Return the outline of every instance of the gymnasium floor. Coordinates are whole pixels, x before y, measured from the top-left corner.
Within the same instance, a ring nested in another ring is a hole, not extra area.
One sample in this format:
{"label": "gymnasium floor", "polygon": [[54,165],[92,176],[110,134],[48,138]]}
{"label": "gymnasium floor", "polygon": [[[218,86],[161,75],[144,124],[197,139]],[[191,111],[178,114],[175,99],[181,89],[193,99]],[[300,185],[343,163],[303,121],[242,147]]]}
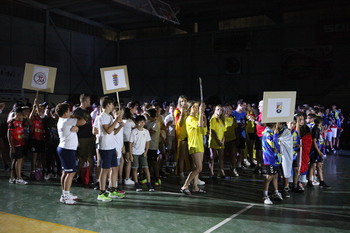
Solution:
{"label": "gymnasium floor", "polygon": [[332,190],[322,190],[317,187],[310,189],[306,188],[305,194],[292,194],[291,198],[276,202],[271,206],[263,206],[261,196],[262,176],[252,174],[252,170],[247,170],[242,176],[228,180],[209,180],[204,172],[203,178],[207,183],[204,187],[208,194],[185,196],[179,192],[180,185],[177,177],[171,177],[163,181],[161,188],[156,188],[156,192],[150,193],[146,191],[137,193],[127,186],[123,187],[127,192],[127,198],[107,203],[96,202],[97,190],[75,186],[72,189],[73,193],[79,196],[78,205],[71,206],[58,203],[61,191],[58,180],[31,182],[27,185],[23,186],[8,183],[8,173],[1,168],[0,175],[0,232],[130,232],[264,232],[350,232],[350,176],[348,172],[350,165],[350,151],[340,151],[337,155],[328,156],[325,164],[326,182],[332,186]]}

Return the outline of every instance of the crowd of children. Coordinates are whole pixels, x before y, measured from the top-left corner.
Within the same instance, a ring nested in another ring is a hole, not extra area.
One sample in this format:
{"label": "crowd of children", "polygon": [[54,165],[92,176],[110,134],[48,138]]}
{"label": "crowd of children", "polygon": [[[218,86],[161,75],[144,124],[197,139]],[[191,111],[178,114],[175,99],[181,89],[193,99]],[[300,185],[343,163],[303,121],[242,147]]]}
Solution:
{"label": "crowd of children", "polygon": [[[95,183],[99,192],[97,200],[106,202],[116,198],[125,198],[125,192],[119,188],[119,184],[134,185],[136,191],[142,191],[145,184],[149,192],[162,183],[161,177],[169,174],[163,168],[163,161],[171,161],[176,165],[175,174],[179,175],[182,183],[181,192],[187,195],[194,193],[207,193],[200,186],[206,183],[199,179],[203,166],[207,154],[211,179],[237,177],[246,167],[254,167],[257,174],[264,175],[263,202],[271,205],[273,199],[281,200],[290,197],[290,192],[303,192],[305,183],[310,189],[317,185],[322,188],[331,188],[325,183],[326,175],[323,171],[323,162],[327,155],[335,152],[339,148],[344,119],[340,109],[335,105],[328,109],[318,105],[312,107],[305,105],[297,107],[293,121],[262,124],[263,100],[257,105],[247,103],[243,100],[238,100],[237,104],[211,105],[187,100],[186,96],[180,96],[176,107],[175,103],[161,103],[154,100],[149,103],[130,102],[120,110],[114,99],[107,97],[102,97],[99,102],[91,106],[90,96],[82,94],[80,98],[80,104],[72,109],[72,105],[63,102],[52,108],[47,103],[39,104],[35,98],[33,106],[16,104],[8,115],[6,135],[1,134],[1,146],[3,162],[7,165],[5,153],[8,144],[11,161],[9,183],[27,184],[22,175],[23,160],[28,155],[32,155],[30,179],[38,180],[43,178],[47,180],[55,176],[61,176],[62,195],[59,201],[66,204],[75,204],[77,198],[70,191],[73,180],[86,184]],[[230,165],[230,172],[225,171],[225,159]],[[283,188],[280,194],[278,183],[280,175]],[[274,192],[269,196],[269,186],[272,181]],[[0,113],[5,108],[4,104],[0,104]],[[185,171],[190,171],[186,180]],[[218,170],[214,169],[217,160]]]}

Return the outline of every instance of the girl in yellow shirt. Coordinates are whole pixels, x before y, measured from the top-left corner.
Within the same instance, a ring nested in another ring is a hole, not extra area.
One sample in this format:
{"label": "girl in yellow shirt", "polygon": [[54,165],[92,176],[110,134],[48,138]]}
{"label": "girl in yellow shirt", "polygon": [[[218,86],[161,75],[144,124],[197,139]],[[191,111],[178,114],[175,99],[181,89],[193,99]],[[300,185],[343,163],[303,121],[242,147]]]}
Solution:
{"label": "girl in yellow shirt", "polygon": [[188,157],[188,148],[187,137],[186,124],[185,124],[187,116],[187,100],[186,96],[181,95],[178,100],[178,104],[177,107],[174,112],[175,130],[176,144],[176,148],[175,159],[177,166],[177,171],[180,175],[181,178],[184,179],[184,162],[186,157]]}
{"label": "girl in yellow shirt", "polygon": [[225,123],[225,128],[226,128],[224,136],[225,138],[225,154],[227,154],[231,160],[231,171],[234,177],[235,176],[239,176],[239,175],[236,169],[237,167],[237,140],[236,133],[238,125],[237,124],[236,120],[232,115],[232,110],[233,110],[231,105],[226,105],[225,107],[224,105]]}
{"label": "girl in yellow shirt", "polygon": [[224,145],[225,139],[224,135],[225,131],[225,118],[223,113],[223,109],[221,105],[217,105],[215,108],[214,114],[210,120],[210,132],[209,137],[210,159],[211,157],[210,166],[211,176],[215,178],[214,169],[214,161],[215,157],[218,157],[219,161],[219,167],[220,169],[219,176],[227,178],[226,177],[224,170]]}
{"label": "girl in yellow shirt", "polygon": [[205,108],[205,104],[203,102],[200,106],[198,102],[190,102],[189,107],[190,113],[186,120],[186,125],[188,140],[188,147],[189,153],[192,157],[193,165],[194,165],[192,170],[188,176],[184,184],[181,188],[180,191],[186,195],[190,195],[191,193],[188,188],[191,182],[193,181],[193,188],[192,192],[199,193],[207,193],[203,190],[198,188],[198,177],[202,169],[203,158],[204,152],[204,146],[203,137],[207,132],[207,125],[206,118],[204,112]]}

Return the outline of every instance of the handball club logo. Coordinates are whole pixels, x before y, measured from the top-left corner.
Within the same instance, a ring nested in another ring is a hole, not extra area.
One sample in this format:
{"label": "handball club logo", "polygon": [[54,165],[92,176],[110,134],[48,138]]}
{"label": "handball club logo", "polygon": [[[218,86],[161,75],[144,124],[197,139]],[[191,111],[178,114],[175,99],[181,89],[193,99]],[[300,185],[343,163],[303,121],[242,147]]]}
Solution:
{"label": "handball club logo", "polygon": [[118,76],[117,74],[114,74],[112,75],[113,79],[113,84],[116,86],[118,86],[119,83]]}
{"label": "handball club logo", "polygon": [[282,106],[283,108],[282,102],[277,102],[276,105],[276,111],[277,113],[281,113],[282,111]]}
{"label": "handball club logo", "polygon": [[35,74],[34,77],[34,82],[39,85],[42,85],[46,83],[47,79],[46,75],[42,72],[39,72]]}

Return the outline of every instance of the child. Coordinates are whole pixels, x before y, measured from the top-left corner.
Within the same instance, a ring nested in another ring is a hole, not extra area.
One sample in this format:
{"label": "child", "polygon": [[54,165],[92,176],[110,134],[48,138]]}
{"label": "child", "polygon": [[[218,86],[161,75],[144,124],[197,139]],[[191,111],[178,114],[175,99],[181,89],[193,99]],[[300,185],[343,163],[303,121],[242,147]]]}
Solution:
{"label": "child", "polygon": [[62,194],[60,200],[61,203],[72,205],[70,204],[76,204],[77,196],[74,196],[70,191],[73,178],[75,176],[77,168],[76,167],[76,153],[78,145],[78,138],[77,136],[78,126],[83,125],[86,123],[84,119],[74,119],[70,117],[69,105],[65,103],[61,103],[56,106],[55,111],[59,118],[57,125],[58,135],[59,133],[60,142],[57,148],[57,152],[61,162],[63,171],[62,173],[61,180]]}
{"label": "child", "polygon": [[132,163],[132,171],[133,177],[135,184],[135,188],[137,192],[142,191],[140,184],[138,181],[137,172],[139,166],[142,167],[147,178],[147,186],[150,192],[154,192],[154,189],[150,182],[151,182],[150,174],[147,161],[147,155],[151,138],[148,130],[143,128],[146,120],[144,116],[140,115],[135,118],[136,128],[131,131],[129,149],[131,155],[132,155],[131,159]]}
{"label": "child", "polygon": [[236,132],[237,124],[235,118],[231,115],[232,111],[232,109],[231,105],[227,104],[226,104],[223,109],[224,109],[225,119],[225,131],[224,135],[225,141],[225,153],[231,160],[231,171],[233,176],[238,177],[239,175],[237,172],[236,168],[237,164],[237,147],[236,142],[237,144],[236,136]]}
{"label": "child", "polygon": [[12,162],[11,169],[11,173],[9,183],[23,184],[24,185],[29,182],[23,180],[21,175],[23,162],[24,153],[23,149],[25,144],[24,138],[23,119],[22,109],[18,106],[15,110],[15,114],[13,118],[8,125],[8,133],[7,133],[9,144]]}
{"label": "child", "polygon": [[45,104],[40,104],[39,106],[37,99],[35,99],[33,108],[29,118],[30,122],[31,120],[32,125],[30,133],[30,149],[32,153],[32,170],[31,177],[37,180],[41,178],[41,175],[38,169],[37,164],[38,163],[40,164],[42,169],[45,169],[45,161],[44,157],[45,147],[45,128],[46,128],[44,120],[46,116],[45,115]]}
{"label": "child", "polygon": [[225,131],[225,117],[223,113],[223,109],[221,105],[217,105],[215,108],[214,114],[210,120],[210,130],[209,139],[210,157],[211,161],[210,162],[210,168],[211,176],[215,178],[214,169],[214,161],[215,157],[218,157],[219,161],[220,174],[219,175],[223,178],[229,179],[227,178],[225,174],[224,167],[224,147],[225,139],[224,135]]}
{"label": "child", "polygon": [[[122,198],[125,196],[120,194],[117,190],[116,185],[118,173],[117,167],[118,165],[116,151],[114,131],[118,123],[121,119],[116,117],[114,120],[110,114],[114,108],[114,100],[109,97],[102,97],[100,100],[102,109],[102,113],[96,118],[98,129],[98,146],[100,158],[100,163],[101,169],[99,179],[100,192],[96,200],[107,202],[112,201],[112,198]],[[108,173],[110,173],[110,186],[109,193],[106,192],[106,182]]]}
{"label": "child", "polygon": [[295,130],[296,124],[296,119],[295,119],[292,121],[287,123],[288,127],[288,128],[291,132],[293,139],[293,165],[292,163],[293,171],[293,184],[292,191],[298,193],[305,191],[298,185],[299,176],[300,158],[300,149],[301,145],[300,144],[300,140],[299,133]]}
{"label": "child", "polygon": [[148,115],[149,115],[148,119],[145,124],[145,128],[149,131],[151,138],[151,140],[149,144],[149,149],[147,155],[147,160],[150,167],[150,169],[154,175],[155,185],[159,186],[161,182],[159,172],[159,167],[157,163],[158,159],[158,154],[157,154],[160,138],[161,127],[158,118],[156,109],[153,108],[148,110]]}
{"label": "child", "polygon": [[117,180],[116,184],[117,192],[123,195],[119,196],[119,198],[124,197],[122,196],[126,193],[124,191],[118,188],[118,178],[121,182],[122,178],[123,164],[122,160],[122,156],[123,140],[123,131],[124,123],[122,120],[122,115],[123,115],[122,111],[119,111],[115,109],[114,112],[118,121],[118,122],[115,129],[114,128],[115,144],[117,156],[117,159],[118,165],[116,169],[117,169]]}
{"label": "child", "polygon": [[312,182],[313,180],[313,175],[317,165],[318,176],[320,181],[319,187],[321,188],[330,189],[331,187],[324,182],[323,167],[323,161],[326,156],[323,151],[324,149],[323,140],[321,131],[322,127],[321,120],[317,117],[314,121],[315,124],[312,130],[312,147],[310,155],[310,165],[309,174],[308,187],[312,187],[314,186]]}
{"label": "child", "polygon": [[278,143],[279,123],[267,123],[265,129],[263,133],[262,143],[263,155],[263,159],[266,171],[264,182],[264,186],[263,195],[264,204],[273,204],[268,195],[268,191],[270,182],[273,181],[274,193],[273,198],[280,200],[283,200],[281,193],[279,193],[278,188],[278,170],[281,162],[280,147]]}
{"label": "child", "polygon": [[129,142],[131,131],[135,126],[135,124],[133,120],[133,116],[129,108],[125,108],[124,110],[123,123],[124,121],[123,134],[123,138],[125,151],[124,155],[125,167],[125,175],[124,184],[127,185],[133,185],[136,183],[130,178],[131,168],[131,156],[129,149],[130,149]]}

